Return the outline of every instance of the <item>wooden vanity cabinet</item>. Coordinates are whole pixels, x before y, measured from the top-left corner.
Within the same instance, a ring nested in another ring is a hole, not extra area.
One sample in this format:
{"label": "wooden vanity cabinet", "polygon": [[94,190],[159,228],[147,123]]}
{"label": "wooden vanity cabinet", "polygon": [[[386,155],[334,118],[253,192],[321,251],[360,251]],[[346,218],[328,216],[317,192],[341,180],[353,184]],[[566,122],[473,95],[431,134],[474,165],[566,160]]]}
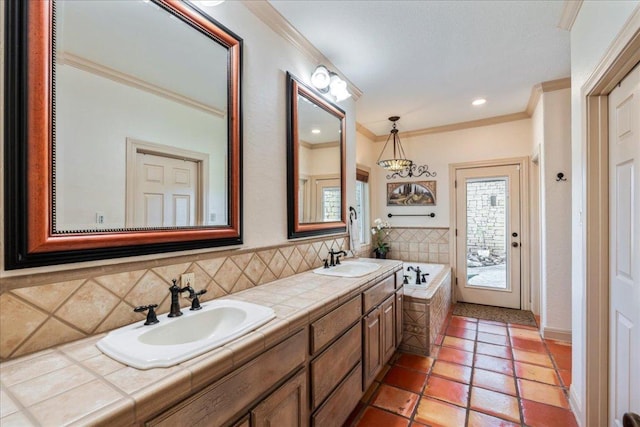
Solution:
{"label": "wooden vanity cabinet", "polygon": [[396,291],[395,296],[395,321],[396,328],[395,345],[397,349],[402,342],[403,336],[403,314],[404,292],[404,288],[402,287]]}
{"label": "wooden vanity cabinet", "polygon": [[370,386],[381,369],[383,364],[382,359],[383,358],[381,341],[382,331],[381,308],[377,307],[367,314],[363,319],[363,363],[364,367],[363,376],[363,389],[365,390]]}
{"label": "wooden vanity cabinet", "polygon": [[[227,375],[149,421],[144,425],[169,427],[182,426],[227,426],[245,414],[250,413],[250,427],[268,424],[268,419],[301,419],[301,424],[271,424],[292,427],[308,425],[308,401],[306,387],[306,371],[305,367],[308,337],[305,328]],[[242,418],[239,425],[246,426],[246,418]],[[278,384],[282,384],[275,391],[271,391]]]}
{"label": "wooden vanity cabinet", "polygon": [[[363,306],[366,313],[363,319],[363,389],[366,390],[372,383],[384,365],[391,357],[399,344],[398,335],[398,328],[402,328],[402,307],[398,315],[398,301],[402,302],[402,289],[402,282],[398,283],[393,275],[373,286],[363,293]],[[396,286],[400,287],[396,291]]]}
{"label": "wooden vanity cabinet", "polygon": [[[362,393],[361,380],[361,361],[362,353],[361,295],[360,294],[310,324],[310,350],[311,360],[309,364],[311,423],[318,426],[329,425],[342,425],[359,399]],[[354,374],[359,378],[355,387],[353,380]]]}
{"label": "wooden vanity cabinet", "polygon": [[251,411],[250,422],[250,427],[271,427],[275,426],[290,427],[300,427],[308,425],[308,416],[306,371],[302,370],[278,389],[272,393]]}

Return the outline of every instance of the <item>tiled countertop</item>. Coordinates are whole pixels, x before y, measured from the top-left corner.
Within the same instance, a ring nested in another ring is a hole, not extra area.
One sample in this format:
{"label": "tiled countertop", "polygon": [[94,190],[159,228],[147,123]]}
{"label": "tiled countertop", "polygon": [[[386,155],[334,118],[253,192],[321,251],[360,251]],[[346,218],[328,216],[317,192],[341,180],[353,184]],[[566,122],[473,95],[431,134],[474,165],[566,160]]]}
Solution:
{"label": "tiled countertop", "polygon": [[273,307],[277,318],[262,327],[224,346],[172,367],[140,370],[126,366],[105,355],[94,345],[104,334],[36,353],[0,364],[0,423],[3,427],[18,426],[111,425],[125,426],[141,423],[160,411],[171,406],[216,380],[359,293],[380,279],[401,268],[401,261],[366,259],[382,266],[374,273],[358,278],[342,278],[318,275],[308,271],[234,294],[224,298],[246,301]]}

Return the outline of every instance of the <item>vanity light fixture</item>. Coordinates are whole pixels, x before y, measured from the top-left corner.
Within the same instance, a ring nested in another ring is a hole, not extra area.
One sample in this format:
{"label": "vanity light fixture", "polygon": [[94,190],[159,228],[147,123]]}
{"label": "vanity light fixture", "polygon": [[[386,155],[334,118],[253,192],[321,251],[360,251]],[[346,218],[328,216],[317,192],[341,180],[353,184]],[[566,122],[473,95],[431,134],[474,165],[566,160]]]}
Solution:
{"label": "vanity light fixture", "polygon": [[[392,128],[378,159],[377,164],[387,170],[396,172],[404,170],[406,168],[411,168],[413,162],[406,158],[397,130],[396,123],[400,118],[399,116],[393,116],[388,118],[393,124]],[[381,160],[383,155],[390,140],[393,139],[393,158]]]}
{"label": "vanity light fixture", "polygon": [[337,73],[328,70],[326,66],[322,65],[318,65],[311,76],[311,83],[317,90],[323,94],[329,94],[333,96],[337,102],[347,99],[351,96],[347,89],[347,83],[338,76]]}
{"label": "vanity light fixture", "polygon": [[472,105],[475,106],[479,106],[484,104],[488,101],[487,100],[483,98],[479,98],[472,101]]}

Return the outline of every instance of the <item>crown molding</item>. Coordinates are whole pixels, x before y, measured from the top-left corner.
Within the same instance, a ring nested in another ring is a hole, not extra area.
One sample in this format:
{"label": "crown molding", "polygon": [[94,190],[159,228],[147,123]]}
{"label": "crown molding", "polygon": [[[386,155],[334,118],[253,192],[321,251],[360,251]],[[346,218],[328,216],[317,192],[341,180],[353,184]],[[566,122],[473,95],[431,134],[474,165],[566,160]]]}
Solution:
{"label": "crown molding", "polygon": [[224,118],[226,116],[226,112],[211,105],[203,103],[194,99],[172,91],[130,75],[105,66],[69,52],[61,52],[56,54],[56,63],[60,65],[67,65],[86,72],[138,89],[199,110],[209,114]]}
{"label": "crown molding", "polygon": [[346,82],[354,100],[358,100],[362,96],[362,91],[339,71],[339,69],[310,42],[292,25],[267,1],[241,0],[242,4],[251,12],[273,30],[277,34],[281,36],[308,57],[316,64],[323,64],[336,73]]}
{"label": "crown molding", "polygon": [[[456,123],[404,132],[400,132],[398,136],[405,138],[409,138],[423,135],[448,132],[472,128],[492,125],[531,118],[526,112],[519,112],[510,114],[463,122]],[[385,141],[389,135],[385,134],[383,135],[379,135],[373,140],[377,142]]]}
{"label": "crown molding", "polygon": [[565,0],[562,13],[557,27],[563,30],[570,31],[573,25],[578,14],[584,0]]}
{"label": "crown molding", "polygon": [[356,131],[360,133],[369,139],[373,141],[375,141],[377,137],[374,133],[364,126],[358,122],[356,122]]}
{"label": "crown molding", "polygon": [[307,148],[311,150],[320,149],[332,148],[341,146],[339,141],[335,141],[320,143],[311,143],[307,141],[301,140],[300,139],[299,143],[301,146]]}
{"label": "crown molding", "polygon": [[542,82],[533,86],[531,93],[525,112],[530,116],[532,116],[538,103],[542,93],[551,92],[558,90],[566,89],[571,87],[571,79],[569,77],[560,79]]}

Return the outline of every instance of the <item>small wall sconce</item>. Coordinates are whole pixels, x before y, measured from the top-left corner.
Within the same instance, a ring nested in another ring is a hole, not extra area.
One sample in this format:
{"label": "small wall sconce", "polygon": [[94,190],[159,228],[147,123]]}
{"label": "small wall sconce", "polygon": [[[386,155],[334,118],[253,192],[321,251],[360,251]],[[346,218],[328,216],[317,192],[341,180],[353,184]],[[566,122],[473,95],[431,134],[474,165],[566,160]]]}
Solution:
{"label": "small wall sconce", "polygon": [[556,181],[566,181],[568,180],[564,177],[564,173],[560,172],[556,174],[558,175],[557,176]]}
{"label": "small wall sconce", "polygon": [[347,99],[351,96],[347,89],[347,83],[338,76],[335,72],[328,70],[326,66],[322,65],[318,65],[311,76],[311,83],[317,90],[323,94],[329,94],[333,96],[337,102]]}

